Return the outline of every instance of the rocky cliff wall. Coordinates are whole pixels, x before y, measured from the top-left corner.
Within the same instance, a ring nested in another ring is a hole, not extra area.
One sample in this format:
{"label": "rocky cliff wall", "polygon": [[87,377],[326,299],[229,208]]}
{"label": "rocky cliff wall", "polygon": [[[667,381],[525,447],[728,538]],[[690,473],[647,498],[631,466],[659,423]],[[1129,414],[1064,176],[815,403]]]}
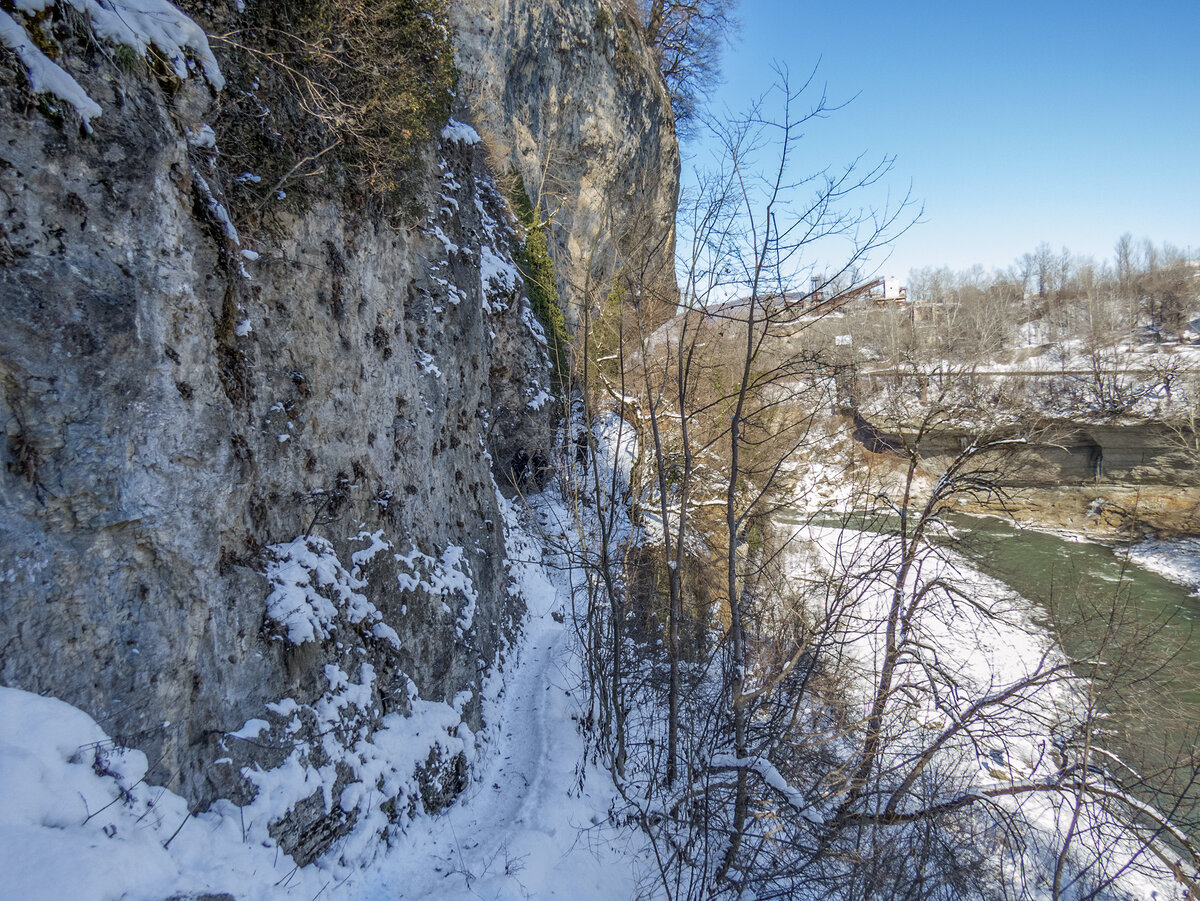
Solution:
{"label": "rocky cliff wall", "polygon": [[[285,850],[307,863],[353,834],[380,835],[418,808],[435,809],[460,789],[481,717],[481,680],[497,666],[523,612],[506,567],[506,504],[498,492],[514,465],[550,447],[554,414],[545,346],[511,257],[516,236],[474,130],[452,123],[422,154],[418,215],[405,227],[350,204],[347,194],[329,189],[251,229],[232,215],[215,110],[219,77],[200,78],[180,57],[179,80],[156,79],[86,42],[65,38],[55,61],[101,112],[49,93],[9,29],[0,52],[0,222],[0,411],[5,433],[0,493],[0,676],[5,684],[62,698],[92,714],[116,740],[147,752],[153,781],[168,783],[199,807],[229,797],[266,822]],[[597,9],[529,1],[480,9],[479,23],[506,22],[462,53],[506,98],[498,108],[477,97],[462,109],[515,142],[525,172],[549,145],[521,137],[545,133],[535,111],[553,106],[554,142],[569,140],[578,190],[563,207],[560,252],[576,256],[597,212],[623,208],[635,183],[654,183],[662,216],[674,210],[673,132],[657,79],[644,66],[619,66]],[[43,3],[8,18],[33,30],[63,12]],[[397,757],[384,750],[409,733],[423,735],[422,754]],[[189,57],[203,57],[193,34]]]}
{"label": "rocky cliff wall", "polygon": [[[1200,472],[1190,448],[1194,442],[1188,429],[1178,423],[1127,418],[1101,422],[1045,420],[1042,436],[1001,456],[991,477],[1001,491],[999,497],[960,498],[956,503],[961,511],[1000,514],[1038,527],[1066,529],[1103,537],[1130,537],[1192,535],[1200,531]],[[977,435],[974,430],[945,428],[927,431],[920,442],[925,491]],[[880,460],[899,459],[893,452],[912,438],[895,431],[894,423],[869,422],[860,415],[854,417],[854,434],[865,450],[881,455]]]}
{"label": "rocky cliff wall", "polygon": [[[653,51],[642,42],[637,26],[613,0],[581,0],[566,4],[553,0],[461,0],[450,7],[457,32],[458,102],[490,142],[495,166],[518,173],[543,216],[551,218],[559,278],[569,324],[579,324],[582,304],[602,301],[618,267],[655,290],[673,295],[674,217],[678,197],[680,164],[670,99],[661,80]],[[675,309],[669,299],[664,305],[664,318]]]}

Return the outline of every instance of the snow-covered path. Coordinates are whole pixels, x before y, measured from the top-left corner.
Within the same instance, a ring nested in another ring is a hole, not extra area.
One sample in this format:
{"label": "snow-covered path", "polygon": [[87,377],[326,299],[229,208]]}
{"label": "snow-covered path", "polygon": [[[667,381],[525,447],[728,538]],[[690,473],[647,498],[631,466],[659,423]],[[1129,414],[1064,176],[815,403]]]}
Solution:
{"label": "snow-covered path", "polygon": [[368,901],[433,898],[447,901],[568,898],[576,901],[623,899],[649,895],[655,879],[645,864],[644,847],[637,829],[621,828],[608,821],[616,793],[607,774],[594,768],[584,769],[584,742],[577,728],[580,678],[569,623],[558,623],[552,615],[566,607],[566,585],[553,586],[539,567],[528,567],[523,580],[529,615],[516,668],[505,675],[503,693],[485,705],[487,721],[500,724],[474,767],[475,778],[457,802],[440,816],[417,818],[357,891],[346,893]]}
{"label": "snow-covered path", "polygon": [[567,801],[578,757],[566,746],[556,759],[549,752],[549,734],[561,731],[557,716],[563,712],[559,698],[570,700],[562,666],[566,642],[566,631],[534,620],[525,644],[523,656],[503,698],[498,703],[503,731],[496,736],[476,780],[450,809],[440,816],[417,820],[379,868],[379,885],[364,894],[364,898],[501,898],[552,897],[544,892],[546,877],[562,859],[564,850],[556,839],[554,809]]}

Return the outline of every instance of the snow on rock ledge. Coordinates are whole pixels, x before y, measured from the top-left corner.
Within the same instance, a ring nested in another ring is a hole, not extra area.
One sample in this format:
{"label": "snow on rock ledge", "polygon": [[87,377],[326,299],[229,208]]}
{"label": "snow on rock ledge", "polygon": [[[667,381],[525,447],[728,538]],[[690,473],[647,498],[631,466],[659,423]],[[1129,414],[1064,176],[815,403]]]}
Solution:
{"label": "snow on rock ledge", "polygon": [[453,119],[451,119],[448,125],[442,129],[441,134],[442,139],[448,141],[455,141],[471,145],[480,143],[481,139],[477,131],[471,126]]}
{"label": "snow on rock ledge", "polygon": [[[225,80],[202,28],[166,0],[14,0],[15,11],[32,17],[61,2],[88,16],[94,36],[113,46],[128,46],[144,58],[153,47],[166,61],[180,80],[189,78],[193,64],[198,64],[210,85],[217,91],[223,90]],[[0,42],[12,49],[27,70],[31,89],[36,93],[50,93],[71,104],[89,128],[91,119],[101,116],[102,110],[72,76],[38,49],[21,23],[6,12],[0,11]]]}
{"label": "snow on rock ledge", "polygon": [[50,93],[70,103],[77,111],[84,123],[85,127],[90,129],[90,120],[101,115],[101,108],[86,92],[73,77],[47,57],[35,46],[22,26],[7,13],[0,9],[0,43],[11,48],[27,71],[31,90],[37,94]]}
{"label": "snow on rock ledge", "polygon": [[[303,536],[291,542],[266,548],[271,560],[267,567],[266,574],[274,589],[266,601],[268,619],[282,630],[282,637],[293,645],[328,639],[336,630],[335,622],[340,616],[347,624],[367,630],[376,638],[399,650],[400,642],[395,630],[386,624],[378,608],[356,590],[365,587],[366,582],[354,576],[343,567],[329,541],[316,536]],[[362,559],[355,553],[355,564]]]}

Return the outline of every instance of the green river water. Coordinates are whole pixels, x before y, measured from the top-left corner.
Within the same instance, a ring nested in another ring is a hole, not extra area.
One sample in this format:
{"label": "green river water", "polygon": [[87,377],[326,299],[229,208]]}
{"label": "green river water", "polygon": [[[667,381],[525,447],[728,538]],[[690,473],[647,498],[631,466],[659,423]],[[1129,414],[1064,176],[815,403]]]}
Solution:
{"label": "green river water", "polygon": [[1184,587],[1127,561],[1119,548],[1016,527],[1003,521],[984,517],[956,517],[952,522],[957,534],[952,546],[983,572],[1007,584],[1023,596],[1039,605],[1048,615],[1063,646],[1075,655],[1086,656],[1096,650],[1105,630],[1104,617],[1115,609],[1124,620],[1102,657],[1128,651],[1138,653],[1142,667],[1157,662],[1163,666],[1159,674],[1160,686],[1172,696],[1159,698],[1165,704],[1173,699],[1179,706],[1180,725],[1200,724],[1200,633],[1200,600]]}
{"label": "green river water", "polygon": [[[1179,756],[1181,749],[1195,748],[1200,725],[1200,600],[1186,588],[1126,561],[1119,548],[1021,528],[993,517],[950,517],[953,536],[942,540],[982,572],[1002,582],[1038,606],[1046,626],[1069,654],[1078,659],[1098,656],[1108,664],[1104,673],[1122,674],[1099,687],[1098,705],[1111,725],[1107,744],[1127,759],[1137,760],[1153,768]],[[854,528],[862,523],[851,516],[846,521],[816,520],[817,525]],[[1190,796],[1196,789],[1179,788]]]}

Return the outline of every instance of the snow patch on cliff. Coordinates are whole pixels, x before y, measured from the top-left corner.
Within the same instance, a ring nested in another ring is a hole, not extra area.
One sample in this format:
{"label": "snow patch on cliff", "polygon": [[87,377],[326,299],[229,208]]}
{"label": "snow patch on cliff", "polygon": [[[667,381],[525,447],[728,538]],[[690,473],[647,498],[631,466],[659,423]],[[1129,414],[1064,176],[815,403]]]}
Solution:
{"label": "snow patch on cliff", "polygon": [[80,116],[86,129],[90,131],[90,120],[101,115],[101,107],[88,96],[86,92],[71,75],[47,57],[33,43],[24,29],[6,12],[0,9],[0,42],[12,50],[27,71],[31,90],[36,94],[52,94],[72,105]]}
{"label": "snow patch on cliff", "polygon": [[[223,90],[225,81],[202,28],[166,0],[13,0],[14,11],[33,17],[62,1],[89,18],[93,35],[112,46],[128,46],[144,57],[153,49],[165,59],[179,79],[187,79],[197,64],[210,85],[217,91]],[[8,13],[0,11],[0,42],[12,49],[28,72],[31,90],[54,95],[73,105],[90,132],[90,120],[100,116],[102,111],[71,75],[37,48],[22,25]]]}
{"label": "snow patch on cliff", "polygon": [[441,599],[443,612],[453,613],[451,603],[458,604],[461,598],[462,607],[456,621],[456,632],[461,638],[472,626],[478,597],[464,549],[456,545],[448,545],[438,558],[428,555],[415,548],[407,555],[395,554],[395,560],[409,571],[397,574],[398,585],[402,590],[423,592],[434,598]]}
{"label": "snow patch on cliff", "polygon": [[[341,617],[351,624],[365,624],[376,638],[399,650],[400,642],[395,631],[385,623],[379,610],[359,590],[367,583],[343,566],[329,541],[318,536],[302,536],[289,543],[273,545],[265,549],[270,559],[265,573],[273,588],[266,601],[266,615],[282,632],[281,638],[294,645],[328,639],[336,630],[336,620]],[[370,556],[360,557],[361,551],[351,558],[356,570]],[[367,536],[375,547],[376,536]]]}
{"label": "snow patch on cliff", "polygon": [[480,143],[481,138],[474,128],[464,123],[451,119],[447,126],[441,130],[441,139],[472,145]]}
{"label": "snow patch on cliff", "polygon": [[[311,727],[304,734],[319,736],[318,742],[295,741],[283,763],[269,769],[246,767],[241,773],[258,790],[252,802],[240,808],[225,800],[213,808],[242,824],[248,838],[256,844],[272,842],[271,827],[284,819],[295,806],[319,793],[326,816],[339,812],[349,831],[314,868],[345,877],[340,871],[360,868],[381,854],[409,820],[423,811],[418,773],[432,763],[444,763],[460,756],[469,761],[475,754],[473,733],[461,726],[462,706],[422,700],[410,680],[408,688],[410,715],[391,713],[382,718],[382,727],[371,731],[376,673],[369,663],[361,663],[355,677],[333,664],[323,667],[328,689],[313,705],[298,705],[291,698],[271,707],[278,717],[294,719],[280,727],[290,734],[299,732],[302,719]],[[264,721],[251,720],[239,733],[231,733],[228,738],[244,738],[248,727]]]}

